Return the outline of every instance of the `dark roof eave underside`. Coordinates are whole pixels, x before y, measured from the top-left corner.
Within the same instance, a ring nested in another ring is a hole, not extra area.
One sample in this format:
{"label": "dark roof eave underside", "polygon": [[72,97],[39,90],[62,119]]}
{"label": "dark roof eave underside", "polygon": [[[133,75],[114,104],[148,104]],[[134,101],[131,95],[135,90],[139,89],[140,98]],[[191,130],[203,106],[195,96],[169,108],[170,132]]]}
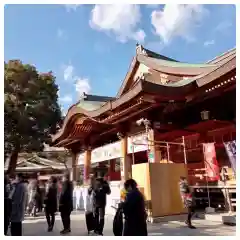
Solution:
{"label": "dark roof eave underside", "polygon": [[128,102],[130,100],[138,95],[142,92],[152,94],[159,94],[163,98],[170,99],[168,100],[183,98],[184,96],[185,91],[186,91],[184,87],[167,87],[169,86],[153,83],[146,80],[144,81],[139,81],[132,90],[128,92],[120,98],[113,102],[110,102],[105,105],[101,108],[97,110],[89,112],[78,108],[77,107],[73,107],[64,120],[64,123],[62,128],[53,138],[53,142],[54,142],[59,138],[60,138],[70,119],[74,116],[80,115],[84,115],[88,117],[87,118],[91,119],[98,116],[107,111],[115,109],[124,103]]}

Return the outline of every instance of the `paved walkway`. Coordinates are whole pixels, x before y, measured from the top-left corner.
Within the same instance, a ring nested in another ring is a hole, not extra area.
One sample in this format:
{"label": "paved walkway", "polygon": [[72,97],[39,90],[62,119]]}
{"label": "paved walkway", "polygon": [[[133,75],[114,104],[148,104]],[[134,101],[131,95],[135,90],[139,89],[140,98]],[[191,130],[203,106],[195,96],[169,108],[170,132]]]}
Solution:
{"label": "paved walkway", "polygon": [[[193,221],[193,223],[198,229],[188,229],[182,221],[171,221],[167,223],[148,224],[148,231],[150,236],[184,236],[188,235],[197,236],[236,236],[236,227],[223,225],[219,223],[207,221],[207,220],[198,219]],[[59,233],[62,228],[62,224],[59,216],[56,216],[56,221],[54,231],[50,233],[46,232],[47,228],[45,217],[41,216],[34,219],[28,218],[24,221],[23,228],[23,235],[28,236],[59,236]],[[71,220],[72,232],[68,235],[73,236],[86,236],[87,232],[85,222],[85,215],[82,213],[76,213],[71,216]],[[112,216],[106,216],[106,220],[104,232],[104,235],[109,236],[113,236],[112,229]]]}

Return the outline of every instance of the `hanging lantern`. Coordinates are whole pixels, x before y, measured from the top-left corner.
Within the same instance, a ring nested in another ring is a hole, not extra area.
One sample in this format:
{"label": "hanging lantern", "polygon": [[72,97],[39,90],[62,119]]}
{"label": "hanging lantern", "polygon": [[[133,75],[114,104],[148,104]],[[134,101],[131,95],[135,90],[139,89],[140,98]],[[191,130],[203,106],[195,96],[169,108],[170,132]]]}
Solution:
{"label": "hanging lantern", "polygon": [[209,113],[211,112],[207,111],[205,111],[205,110],[201,112],[201,118],[203,121],[208,120],[209,120]]}

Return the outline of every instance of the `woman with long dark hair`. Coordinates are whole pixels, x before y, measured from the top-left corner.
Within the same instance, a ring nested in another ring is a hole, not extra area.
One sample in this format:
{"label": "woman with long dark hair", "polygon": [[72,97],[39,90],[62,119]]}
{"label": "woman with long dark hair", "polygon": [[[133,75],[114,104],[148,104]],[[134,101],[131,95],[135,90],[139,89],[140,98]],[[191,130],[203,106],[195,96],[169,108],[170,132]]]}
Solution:
{"label": "woman with long dark hair", "polygon": [[145,203],[144,198],[142,194],[137,187],[137,184],[135,180],[131,179],[129,179],[124,183],[124,187],[127,193],[125,200],[122,204],[123,211],[125,220],[123,232],[123,236],[146,236],[148,235],[147,230],[147,225],[146,221],[147,219],[147,215],[145,209]]}

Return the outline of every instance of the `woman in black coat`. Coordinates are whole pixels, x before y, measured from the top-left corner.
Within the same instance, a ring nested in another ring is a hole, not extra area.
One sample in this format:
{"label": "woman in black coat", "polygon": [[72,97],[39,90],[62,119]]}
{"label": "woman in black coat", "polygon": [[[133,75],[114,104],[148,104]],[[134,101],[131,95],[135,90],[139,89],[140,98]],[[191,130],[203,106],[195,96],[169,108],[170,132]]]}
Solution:
{"label": "woman in black coat", "polygon": [[61,192],[59,200],[59,212],[60,212],[63,225],[63,230],[59,233],[64,234],[66,234],[71,232],[71,226],[70,228],[71,222],[70,217],[71,213],[73,210],[73,185],[71,181],[70,180],[70,176],[68,172],[66,172],[63,177],[62,191]]}
{"label": "woman in black coat", "polygon": [[125,201],[122,204],[123,211],[125,219],[124,227],[123,232],[123,236],[146,236],[148,235],[147,230],[147,225],[146,221],[147,219],[147,215],[145,209],[145,205],[144,198],[140,191],[139,191],[137,187],[137,183],[132,179],[130,179],[125,182],[124,187],[126,189],[127,193]]}
{"label": "woman in black coat", "polygon": [[57,210],[57,192],[58,194],[57,187],[57,179],[53,177],[51,177],[49,184],[49,185],[45,198],[44,202],[45,204],[45,213],[48,225],[48,230],[49,232],[53,230],[54,225],[55,221],[55,214]]}

